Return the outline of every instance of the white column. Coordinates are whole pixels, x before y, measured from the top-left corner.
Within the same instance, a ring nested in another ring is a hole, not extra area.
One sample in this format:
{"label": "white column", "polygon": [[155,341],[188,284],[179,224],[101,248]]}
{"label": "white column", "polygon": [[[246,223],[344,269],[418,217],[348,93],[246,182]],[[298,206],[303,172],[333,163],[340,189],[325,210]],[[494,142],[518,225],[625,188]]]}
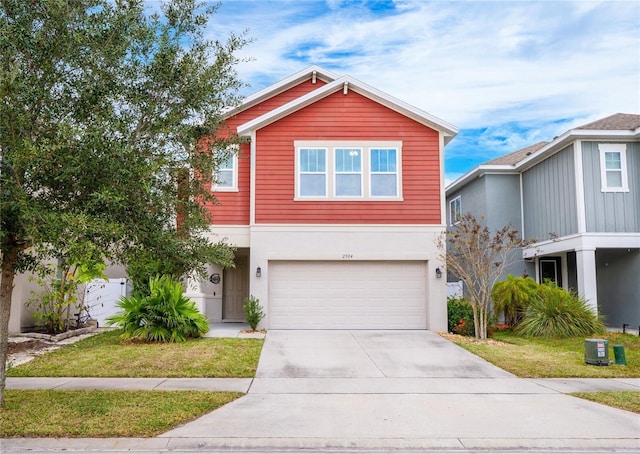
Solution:
{"label": "white column", "polygon": [[597,297],[596,266],[595,255],[595,248],[590,249],[576,250],[576,260],[578,287],[578,292],[579,296],[585,299],[588,305],[594,313],[597,313],[598,306]]}

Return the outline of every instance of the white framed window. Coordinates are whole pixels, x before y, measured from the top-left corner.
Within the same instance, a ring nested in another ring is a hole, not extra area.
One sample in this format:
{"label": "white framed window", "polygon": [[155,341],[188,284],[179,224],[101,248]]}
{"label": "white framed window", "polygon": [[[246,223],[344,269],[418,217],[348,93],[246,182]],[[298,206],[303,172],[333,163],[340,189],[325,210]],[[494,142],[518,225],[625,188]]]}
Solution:
{"label": "white framed window", "polygon": [[296,167],[296,200],[386,200],[401,201],[401,159],[402,141],[295,141]]}
{"label": "white framed window", "polygon": [[298,193],[300,197],[327,197],[327,150],[323,148],[301,148],[297,154],[298,158],[299,179],[298,180]]}
{"label": "white framed window", "polygon": [[370,169],[371,173],[370,188],[370,195],[373,197],[396,197],[398,194],[398,160],[397,158],[398,150],[394,148],[372,148],[370,151]]}
{"label": "white framed window", "polygon": [[225,160],[219,163],[217,170],[215,171],[214,178],[213,190],[221,192],[226,191],[238,191],[238,162],[237,153],[232,150],[225,150],[224,152],[227,156]]}
{"label": "white framed window", "polygon": [[450,220],[450,225],[452,226],[460,222],[462,216],[461,203],[461,196],[458,196],[449,202]]}
{"label": "white framed window", "polygon": [[358,148],[336,148],[334,152],[335,164],[335,172],[334,195],[337,197],[360,197],[362,193],[362,149]]}
{"label": "white framed window", "polygon": [[601,177],[601,182],[602,192],[629,192],[626,162],[626,144],[599,144]]}

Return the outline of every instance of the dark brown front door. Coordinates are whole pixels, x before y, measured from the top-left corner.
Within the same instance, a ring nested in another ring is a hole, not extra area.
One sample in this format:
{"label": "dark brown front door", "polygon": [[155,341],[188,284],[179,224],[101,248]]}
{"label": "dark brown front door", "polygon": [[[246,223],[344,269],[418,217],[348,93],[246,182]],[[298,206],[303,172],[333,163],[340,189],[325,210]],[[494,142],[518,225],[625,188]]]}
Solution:
{"label": "dark brown front door", "polygon": [[248,256],[236,256],[235,261],[235,268],[224,269],[223,286],[223,309],[222,318],[226,321],[243,321],[245,317],[242,306],[245,298],[249,297],[248,264]]}

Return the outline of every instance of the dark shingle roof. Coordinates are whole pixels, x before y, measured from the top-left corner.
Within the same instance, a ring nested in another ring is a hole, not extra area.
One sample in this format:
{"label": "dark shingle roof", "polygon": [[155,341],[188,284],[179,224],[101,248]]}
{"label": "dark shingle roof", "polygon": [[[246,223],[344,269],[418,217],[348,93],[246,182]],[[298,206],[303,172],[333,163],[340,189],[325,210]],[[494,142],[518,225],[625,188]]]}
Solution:
{"label": "dark shingle roof", "polygon": [[514,165],[521,161],[527,157],[531,154],[537,151],[550,142],[542,141],[524,148],[503,156],[494,159],[485,163],[485,165]]}
{"label": "dark shingle roof", "polygon": [[574,129],[589,130],[634,130],[640,127],[640,114],[632,114],[616,113],[616,114],[606,117],[576,128]]}

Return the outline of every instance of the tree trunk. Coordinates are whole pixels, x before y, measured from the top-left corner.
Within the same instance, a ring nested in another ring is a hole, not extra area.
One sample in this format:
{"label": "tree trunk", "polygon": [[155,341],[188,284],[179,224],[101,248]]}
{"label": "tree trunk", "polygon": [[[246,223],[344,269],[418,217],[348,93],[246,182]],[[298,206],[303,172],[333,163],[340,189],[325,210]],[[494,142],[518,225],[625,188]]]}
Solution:
{"label": "tree trunk", "polygon": [[1,259],[0,276],[0,406],[4,405],[4,392],[6,380],[8,349],[8,333],[15,274],[19,251],[17,247],[13,247],[9,246],[4,252]]}

